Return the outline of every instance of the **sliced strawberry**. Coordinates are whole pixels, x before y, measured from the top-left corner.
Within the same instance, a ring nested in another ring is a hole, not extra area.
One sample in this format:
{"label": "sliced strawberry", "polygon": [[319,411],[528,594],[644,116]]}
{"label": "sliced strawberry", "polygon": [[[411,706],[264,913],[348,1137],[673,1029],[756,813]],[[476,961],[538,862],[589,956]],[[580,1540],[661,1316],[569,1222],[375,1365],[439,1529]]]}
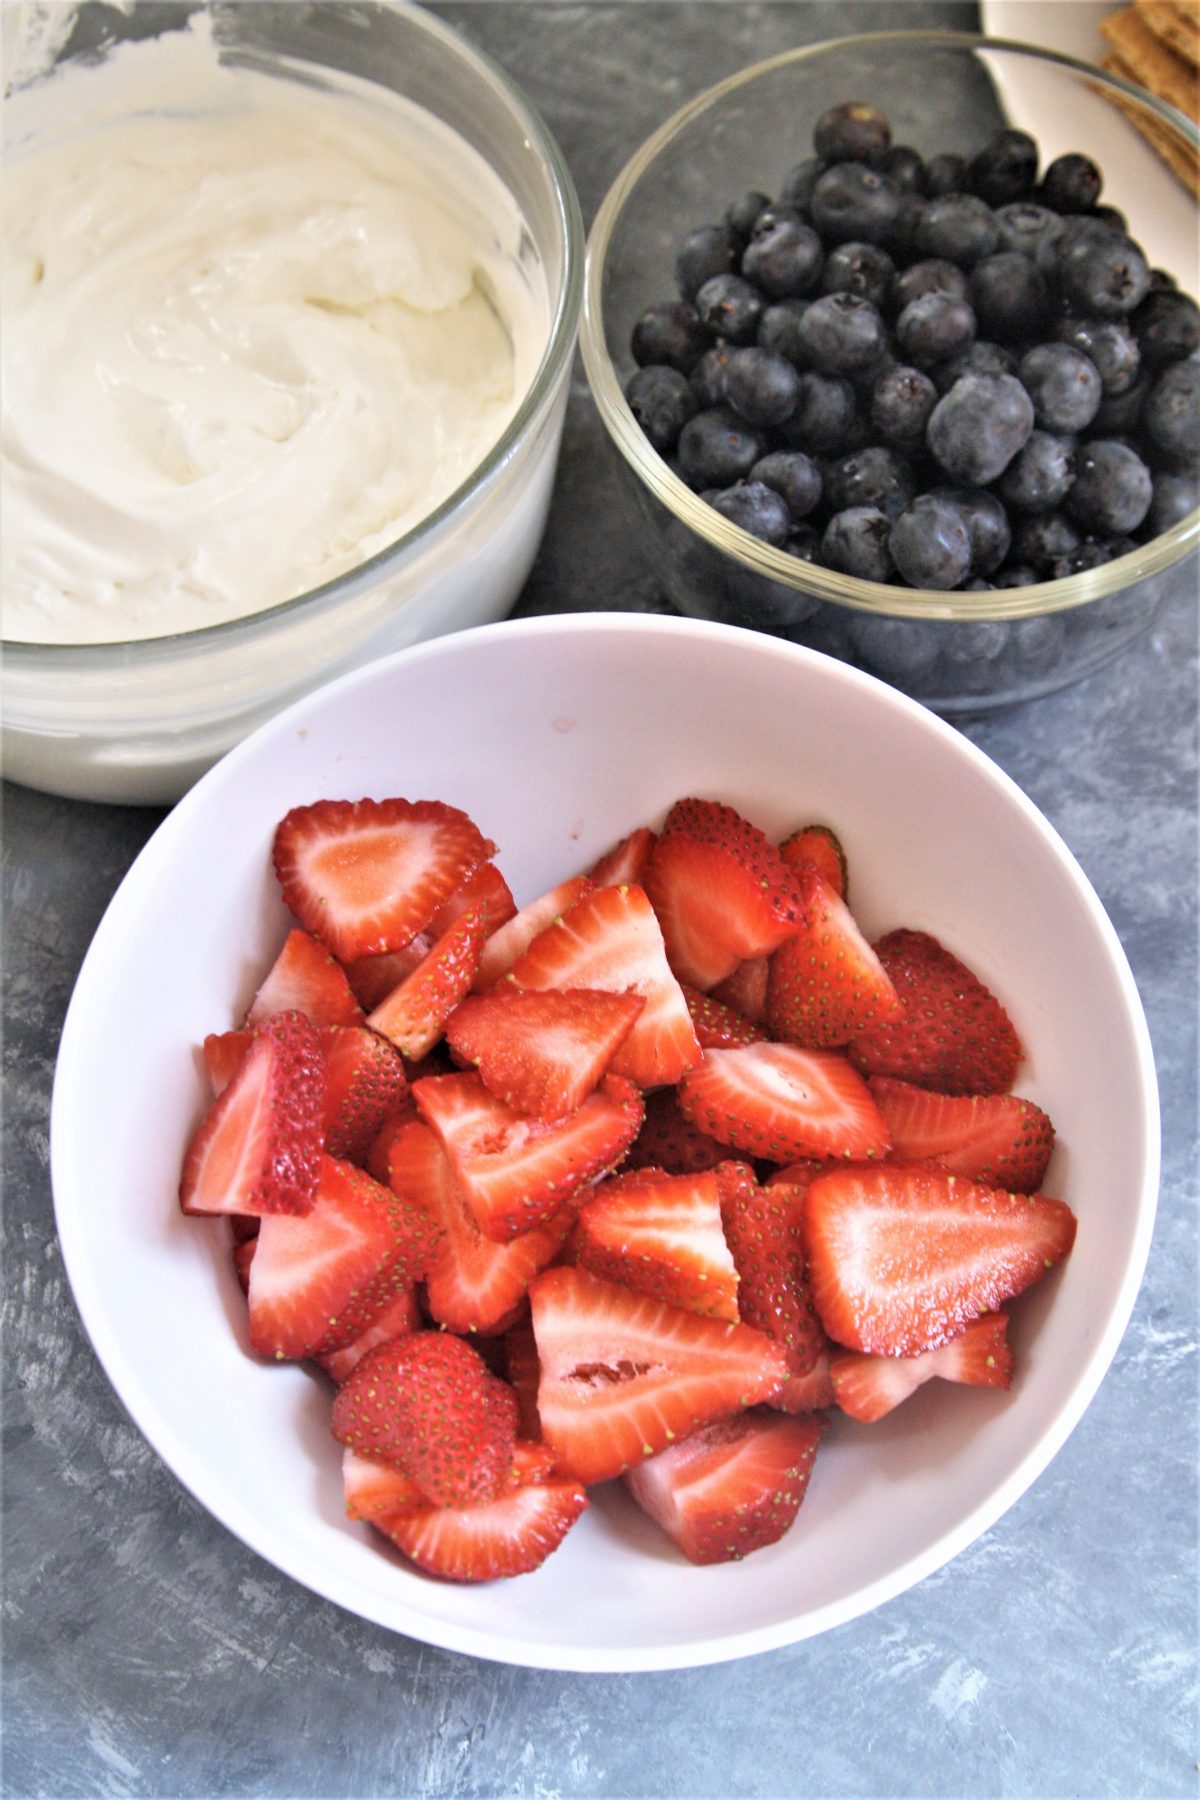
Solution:
{"label": "sliced strawberry", "polygon": [[280,1011],[300,1010],[316,1027],[361,1023],[362,1011],[344,971],[325,946],[307,932],[296,927],[289,932],[272,967],[257,990],[246,1015],[245,1024],[253,1029]]}
{"label": "sliced strawberry", "polygon": [[253,1031],[244,1028],[206,1036],[202,1048],[206,1071],[214,1098],[221,1094],[229,1084],[249,1049],[255,1035]]}
{"label": "sliced strawberry", "polygon": [[313,1359],[335,1383],[341,1384],[368,1352],[381,1344],[421,1328],[425,1322],[418,1296],[416,1282],[402,1286],[365,1329],[348,1344]]}
{"label": "sliced strawberry", "polygon": [[363,1165],[371,1176],[384,1185],[390,1185],[390,1154],[393,1141],[404,1129],[409,1122],[419,1118],[410,1085],[404,1097],[384,1121],[368,1149]]}
{"label": "sliced strawberry", "polygon": [[812,1417],[792,1418],[756,1409],[703,1426],[626,1473],[624,1483],[631,1496],[693,1564],[707,1565],[736,1560],[779,1541],[794,1522],[806,1493],[823,1425]]}
{"label": "sliced strawberry", "polygon": [[492,934],[516,915],[517,907],[507,881],[496,863],[490,860],[479,864],[432,916],[426,930],[431,939],[440,936],[468,911],[478,911],[484,915],[488,933]]}
{"label": "sliced strawberry", "polygon": [[256,1241],[253,1236],[235,1241],[232,1252],[232,1260],[235,1272],[243,1293],[248,1295],[250,1274],[250,1269],[255,1249]]}
{"label": "sliced strawberry", "polygon": [[826,1346],[825,1332],[813,1309],[804,1268],[801,1237],[796,1216],[794,1189],[760,1187],[752,1169],[742,1163],[726,1163],[716,1172],[723,1228],[738,1275],[738,1306],[740,1319],[778,1341],[787,1351],[789,1383],[773,1403],[791,1411],[787,1389],[791,1378],[808,1375]]}
{"label": "sliced strawberry", "polygon": [[436,1134],[415,1115],[394,1132],[389,1153],[390,1183],[396,1193],[430,1209],[445,1234],[425,1278],[426,1305],[435,1321],[458,1333],[481,1334],[503,1330],[516,1307],[524,1300],[531,1278],[558,1253],[572,1224],[573,1210],[569,1201],[546,1223],[502,1245],[481,1234],[449,1160]]}
{"label": "sliced strawberry", "polygon": [[290,1358],[325,1355],[354,1341],[398,1295],[429,1267],[438,1246],[440,1231],[431,1214],[404,1201],[353,1165],[323,1156],[314,1204],[303,1217],[272,1215],[263,1219],[250,1272],[249,1333],[253,1348],[265,1357]]}
{"label": "sliced strawberry", "polygon": [[874,946],[903,1003],[904,1015],[895,1023],[882,1025],[855,1037],[848,1051],[862,1073],[891,1076],[951,1094],[1001,1093],[1011,1090],[1023,1053],[1021,1042],[1003,1006],[971,970],[928,933],[902,929],[887,934]]}
{"label": "sliced strawberry", "polygon": [[517,1397],[519,1412],[518,1432],[523,1439],[540,1439],[542,1435],[540,1417],[537,1410],[537,1394],[540,1377],[536,1341],[528,1312],[524,1311],[521,1316],[504,1334],[503,1343],[506,1377]]}
{"label": "sliced strawberry", "polygon": [[835,1354],[830,1361],[830,1377],[836,1403],[845,1414],[869,1424],[886,1415],[927,1381],[935,1376],[963,1384],[1007,1388],[1011,1380],[1012,1357],[1007,1338],[1007,1319],[1004,1313],[987,1313],[969,1322],[958,1336],[937,1347],[912,1356],[882,1356],[847,1350]]}
{"label": "sliced strawberry", "polygon": [[831,1346],[826,1345],[810,1370],[805,1375],[790,1375],[775,1400],[770,1405],[785,1413],[797,1414],[828,1409],[834,1404],[834,1394],[830,1372]]}
{"label": "sliced strawberry", "polygon": [[731,974],[741,960],[767,954],[786,938],[798,922],[800,902],[793,875],[767,837],[732,808],[713,801],[687,797],[671,807],[646,869],[645,888],[660,923],[670,966],[680,980],[705,991]]}
{"label": "sliced strawberry", "polygon": [[400,948],[426,927],[436,911],[494,849],[464,812],[440,801],[379,800],[321,801],[292,809],[275,829],[273,858],[284,901],[302,926],[319,939],[343,962]]}
{"label": "sliced strawberry", "polygon": [[1014,1195],[925,1164],[840,1170],[815,1179],[806,1195],[804,1232],[814,1304],[830,1336],[842,1346],[881,1355],[912,1356],[948,1341],[972,1319],[1022,1292],[1069,1252],[1075,1237],[1076,1219],[1064,1202],[1041,1195]]}
{"label": "sliced strawberry", "polygon": [[364,1012],[370,1012],[398,987],[403,980],[414,971],[432,947],[434,939],[423,931],[400,949],[356,959],[345,964],[345,970],[350,987]]}
{"label": "sliced strawberry", "polygon": [[360,1164],[364,1163],[370,1147],[387,1118],[397,1110],[409,1092],[402,1058],[389,1042],[364,1026],[330,1026],[320,1033],[325,1066],[324,1130],[326,1151],[332,1156]]}
{"label": "sliced strawberry", "polygon": [[765,1023],[769,969],[769,957],[764,955],[747,959],[739,963],[732,973],[708,990],[712,998],[731,1008],[754,1023],[761,1025]]}
{"label": "sliced strawberry", "polygon": [[395,1045],[409,1059],[420,1059],[439,1039],[449,1015],[469,991],[478,967],[487,931],[485,913],[469,909],[436,940],[422,961],[368,1016],[367,1024]]}
{"label": "sliced strawberry", "polygon": [[718,1178],[712,1170],[693,1175],[670,1175],[660,1170],[646,1169],[613,1177],[596,1185],[578,1212],[569,1245],[572,1261],[595,1274],[673,1305],[733,1322],[739,1319],[738,1273],[723,1232]]}
{"label": "sliced strawberry", "polygon": [[566,880],[522,907],[512,918],[491,932],[485,945],[472,991],[485,991],[506,974],[535,937],[592,888],[593,884],[587,876],[581,875]]}
{"label": "sliced strawberry", "polygon": [[646,1088],[671,1084],[699,1060],[701,1052],[682,992],[668,965],[659,924],[644,891],[635,885],[592,889],[536,936],[511,969],[512,978],[521,988],[538,989],[580,987],[640,995],[646,1004],[612,1061],[611,1070]]}
{"label": "sliced strawberry", "polygon": [[733,1007],[684,983],[680,983],[699,1043],[703,1049],[728,1048],[763,1040],[767,1034],[759,1025]]}
{"label": "sliced strawberry", "polygon": [[703,1423],[772,1397],[787,1374],[782,1348],[750,1327],[717,1321],[644,1297],[575,1267],[558,1266],[537,1275],[530,1287],[531,1313],[541,1371],[537,1403],[545,1437],[564,1467],[586,1484],[615,1477]]}
{"label": "sliced strawberry", "polygon": [[848,907],[815,867],[796,870],[796,879],[802,895],[802,915],[796,930],[769,958],[766,1022],[773,1036],[811,1048],[842,1047],[860,1033],[898,1020],[903,1012],[897,993],[877,954],[866,941]]}
{"label": "sliced strawberry", "polygon": [[314,1203],[321,1155],[324,1066],[317,1029],[300,1013],[279,1013],[257,1034],[230,1081],[206,1113],[185,1152],[178,1194],[184,1213],[304,1214]]}
{"label": "sliced strawberry", "polygon": [[480,1231],[502,1243],[546,1222],[578,1188],[616,1166],[643,1120],[641,1098],[633,1084],[610,1074],[573,1114],[551,1124],[523,1116],[491,1094],[477,1074],[470,1072],[418,1080],[412,1090],[418,1109],[444,1146]]}
{"label": "sliced strawberry", "polygon": [[394,1463],[410,1477],[434,1505],[467,1505],[492,1500],[504,1485],[511,1465],[514,1440],[510,1417],[497,1407],[490,1391],[496,1380],[476,1351],[461,1338],[445,1332],[420,1331],[382,1345],[365,1356],[335,1396],[331,1429],[338,1442],[359,1454]]}
{"label": "sliced strawberry", "polygon": [[836,1052],[774,1043],[761,1043],[734,1049],[706,1051],[701,1066],[685,1074],[678,1087],[680,1110],[704,1132],[748,1156],[782,1163],[805,1157],[865,1158],[884,1154],[890,1146],[886,1128],[865,1084],[845,1057]]}
{"label": "sliced strawberry", "polygon": [[686,1174],[716,1167],[728,1154],[727,1147],[708,1136],[683,1116],[679,1109],[675,1088],[651,1091],[645,1098],[645,1115],[642,1126],[627,1153],[622,1168],[629,1169],[652,1167],[676,1174]]}
{"label": "sliced strawberry", "polygon": [[579,988],[528,991],[505,979],[487,994],[468,996],[446,1021],[446,1041],[460,1061],[476,1066],[484,1085],[516,1111],[550,1122],[575,1111],[600,1080],[645,1005],[642,996]]}
{"label": "sliced strawberry", "polygon": [[429,1508],[430,1502],[410,1476],[393,1464],[345,1449],[342,1460],[343,1491],[346,1516],[352,1519],[372,1521],[380,1517],[414,1513]]}
{"label": "sliced strawberry", "polygon": [[588,873],[595,886],[642,884],[647,862],[657,840],[655,831],[646,826],[642,826],[629,833],[600,858]]}
{"label": "sliced strawberry", "polygon": [[846,856],[839,838],[829,826],[817,823],[806,826],[793,833],[779,845],[781,856],[788,866],[798,870],[806,864],[816,868],[839,897],[846,901],[848,889],[848,873]]}
{"label": "sliced strawberry", "polygon": [[894,1158],[905,1161],[934,1160],[951,1171],[1016,1192],[1035,1192],[1043,1181],[1056,1138],[1050,1118],[1032,1102],[1012,1094],[946,1095],[889,1077],[873,1076],[867,1082],[892,1135]]}
{"label": "sliced strawberry", "polygon": [[558,1479],[525,1481],[488,1503],[463,1507],[429,1507],[420,1512],[373,1519],[372,1524],[418,1566],[445,1579],[473,1583],[507,1578],[532,1572],[557,1548],[588,1505],[586,1492],[577,1481]]}

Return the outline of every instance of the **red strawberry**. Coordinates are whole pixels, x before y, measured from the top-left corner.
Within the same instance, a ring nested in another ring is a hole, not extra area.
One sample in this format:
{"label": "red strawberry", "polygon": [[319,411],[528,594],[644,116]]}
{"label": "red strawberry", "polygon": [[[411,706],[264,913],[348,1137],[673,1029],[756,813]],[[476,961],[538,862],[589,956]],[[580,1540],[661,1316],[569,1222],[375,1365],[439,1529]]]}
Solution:
{"label": "red strawberry", "polygon": [[403,1285],[364,1330],[348,1344],[313,1359],[335,1383],[342,1384],[368,1351],[381,1344],[421,1328],[424,1322],[415,1283]]}
{"label": "red strawberry", "polygon": [[574,1214],[569,1201],[548,1222],[501,1245],[480,1233],[447,1156],[434,1132],[415,1115],[393,1134],[389,1157],[391,1186],[397,1194],[429,1209],[443,1229],[443,1239],[426,1277],[426,1301],[432,1317],[449,1329],[461,1333],[490,1333],[502,1328],[525,1296],[531,1278],[557,1254],[569,1230]]}
{"label": "red strawberry", "polygon": [[828,1409],[834,1404],[834,1393],[830,1373],[831,1349],[828,1345],[821,1352],[813,1366],[805,1375],[791,1375],[776,1399],[769,1404],[788,1414],[797,1414]]}
{"label": "red strawberry", "polygon": [[214,1098],[222,1093],[232,1079],[254,1039],[255,1033],[245,1028],[206,1036],[202,1047],[206,1070]]}
{"label": "red strawberry", "polygon": [[932,1160],[957,1173],[1017,1192],[1034,1192],[1043,1181],[1055,1140],[1054,1124],[1035,1103],[1012,1094],[945,1095],[892,1078],[874,1075],[867,1082],[891,1133],[894,1158],[906,1161]]}
{"label": "red strawberry", "polygon": [[848,1051],[862,1073],[892,1076],[951,1094],[1001,1093],[1011,1089],[1024,1050],[1004,1007],[970,969],[929,934],[900,928],[888,934],[874,946],[904,1005],[902,1018],[857,1035]]}
{"label": "red strawberry", "polygon": [[491,1094],[474,1072],[419,1079],[411,1089],[419,1111],[442,1141],[478,1227],[486,1235],[502,1243],[547,1221],[582,1184],[606,1172],[618,1162],[642,1123],[642,1104],[634,1086],[620,1078],[608,1075],[575,1112],[552,1124],[524,1117]]}
{"label": "red strawberry", "polygon": [[762,1043],[734,1049],[706,1051],[701,1066],[685,1074],[678,1087],[680,1110],[704,1132],[748,1156],[782,1163],[808,1157],[865,1158],[885,1154],[889,1145],[888,1134],[865,1083],[843,1055],[827,1050],[805,1050],[793,1045]]}
{"label": "red strawberry", "polygon": [[478,865],[466,879],[435,912],[425,929],[432,939],[440,936],[468,911],[478,911],[485,915],[488,933],[492,934],[516,915],[517,908],[508,883],[496,863],[489,860]]}
{"label": "red strawberry", "polygon": [[592,888],[593,884],[587,876],[580,875],[566,880],[522,907],[512,918],[491,932],[485,945],[473,986],[475,992],[484,992],[510,970],[514,963],[536,936]]}
{"label": "red strawberry", "polygon": [[352,990],[361,1007],[368,1012],[374,1009],[414,971],[432,947],[433,939],[423,931],[400,949],[356,959],[345,964],[345,971]]}
{"label": "red strawberry", "polygon": [[517,1397],[519,1410],[518,1430],[522,1438],[542,1439],[540,1416],[537,1410],[537,1393],[540,1376],[540,1367],[532,1324],[526,1311],[504,1334],[503,1343],[506,1377]]}
{"label": "red strawberry", "polygon": [[693,1564],[704,1565],[734,1561],[778,1541],[793,1524],[806,1492],[823,1425],[812,1417],[792,1418],[756,1409],[706,1425],[629,1471],[623,1479],[629,1493]]}
{"label": "red strawberry", "polygon": [[624,1160],[623,1169],[651,1167],[677,1174],[687,1174],[713,1168],[727,1157],[727,1148],[705,1134],[683,1116],[678,1107],[675,1088],[654,1090],[646,1096],[644,1121]]}
{"label": "red strawberry", "polygon": [[806,1195],[804,1233],[814,1303],[829,1335],[842,1346],[881,1355],[912,1356],[946,1342],[982,1312],[993,1311],[1037,1280],[1071,1250],[1077,1222],[1064,1202],[1041,1195],[1014,1195],[924,1164],[840,1170],[815,1179]]}
{"label": "red strawberry", "polygon": [[598,888],[587,893],[533,939],[511,969],[512,979],[523,989],[584,987],[640,995],[646,1005],[613,1058],[610,1069],[645,1088],[671,1084],[701,1057],[684,996],[668,965],[659,924],[643,890],[636,886]]}
{"label": "red strawberry", "polygon": [[788,1354],[789,1382],[773,1404],[792,1411],[787,1390],[791,1378],[807,1376],[826,1347],[825,1332],[814,1312],[806,1278],[793,1189],[760,1187],[753,1171],[746,1164],[726,1163],[716,1172],[723,1228],[738,1275],[738,1307],[741,1320],[780,1342]]}
{"label": "red strawberry", "polygon": [[671,1175],[658,1170],[646,1169],[610,1178],[594,1187],[577,1215],[569,1246],[573,1262],[594,1274],[680,1307],[736,1323],[739,1317],[738,1274],[722,1229],[720,1198],[716,1173],[708,1171],[693,1175]]}
{"label": "red strawberry", "polygon": [[643,825],[625,836],[596,862],[588,873],[595,886],[641,884],[647,862],[657,840],[654,831]]}
{"label": "red strawberry", "polygon": [[345,1449],[342,1460],[343,1492],[346,1516],[352,1519],[373,1521],[380,1517],[414,1513],[428,1508],[430,1503],[415,1482],[396,1465]]}
{"label": "red strawberry", "polygon": [[910,1357],[873,1355],[856,1351],[843,1351],[831,1357],[829,1373],[836,1403],[843,1412],[860,1421],[870,1423],[886,1415],[929,1379],[939,1377],[958,1383],[1006,1388],[1010,1385],[1012,1360],[1007,1338],[1007,1318],[1002,1312],[985,1314],[969,1322],[958,1336],[939,1346]]}
{"label": "red strawberry", "polygon": [[558,1546],[589,1503],[583,1487],[574,1480],[540,1479],[522,1482],[488,1503],[458,1507],[427,1507],[423,1511],[373,1519],[372,1523],[415,1564],[445,1579],[472,1583],[512,1577],[535,1571]]}
{"label": "red strawberry", "polygon": [[447,1018],[468,992],[476,972],[486,936],[486,916],[479,910],[468,910],[436,940],[420,964],[368,1015],[367,1024],[392,1042],[407,1058],[417,1060],[426,1055],[440,1038]]}
{"label": "red strawberry", "polygon": [[731,974],[708,990],[712,998],[729,1007],[756,1024],[763,1025],[766,1018],[767,990],[769,971],[769,957],[764,955],[747,959],[739,963]]}
{"label": "red strawberry", "polygon": [[326,1151],[332,1156],[362,1165],[384,1121],[400,1106],[409,1090],[400,1054],[382,1037],[362,1026],[330,1026],[320,1034],[325,1066],[324,1130]]}
{"label": "red strawberry", "polygon": [[249,1331],[252,1347],[265,1357],[294,1358],[325,1355],[354,1341],[400,1293],[429,1267],[441,1236],[434,1218],[420,1207],[406,1203],[353,1165],[323,1156],[314,1204],[304,1216],[271,1215],[262,1221],[250,1270]]}
{"label": "red strawberry", "polygon": [[465,813],[440,801],[383,800],[321,801],[292,809],[276,828],[272,857],[284,900],[299,922],[343,962],[400,948],[426,927],[433,915],[480,862],[489,859],[495,850]]}
{"label": "red strawberry", "polygon": [[459,1060],[476,1066],[485,1086],[515,1110],[545,1120],[557,1120],[576,1110],[600,1080],[645,1005],[641,996],[578,988],[526,991],[505,980],[487,994],[468,996],[446,1021],[446,1041]]}
{"label": "red strawberry", "polygon": [[894,1022],[903,1013],[896,991],[878,956],[863,936],[847,906],[815,867],[796,870],[796,879],[802,895],[802,915],[796,930],[769,958],[766,1023],[774,1036],[812,1048],[843,1046],[862,1032]]}
{"label": "red strawberry", "polygon": [[733,973],[740,961],[769,953],[791,933],[799,919],[800,900],[793,875],[767,837],[732,808],[713,801],[686,797],[671,808],[646,869],[645,888],[661,925],[669,963],[680,980],[705,991]]}
{"label": "red strawberry", "polygon": [[806,864],[816,868],[839,897],[846,901],[848,888],[848,873],[845,852],[837,835],[829,826],[822,824],[811,824],[796,831],[779,844],[780,854],[789,867],[800,869]]}
{"label": "red strawberry", "polygon": [[768,1035],[760,1026],[730,1005],[685,983],[680,983],[699,1043],[703,1049],[732,1047],[762,1040]]}
{"label": "red strawberry", "polygon": [[186,1213],[304,1214],[314,1203],[321,1152],[324,1072],[319,1036],[314,1026],[299,1012],[278,1014],[256,1035],[230,1082],[205,1114],[185,1153],[178,1196]]}
{"label": "red strawberry", "polygon": [[514,1436],[489,1390],[495,1380],[476,1351],[461,1338],[445,1332],[423,1331],[390,1341],[367,1354],[340,1389],[333,1405],[332,1430],[337,1441],[360,1454],[394,1463],[410,1477],[435,1506],[468,1505],[492,1500],[505,1484],[512,1460]]}
{"label": "red strawberry", "polygon": [[408,1123],[419,1118],[415,1102],[412,1097],[410,1086],[403,1099],[384,1121],[368,1149],[363,1165],[371,1176],[384,1185],[390,1185],[390,1151],[395,1137],[402,1132]]}
{"label": "red strawberry", "polygon": [[297,1010],[305,1014],[315,1026],[352,1025],[361,1021],[363,1013],[342,967],[316,938],[296,927],[289,932],[277,958],[258,989],[245,1017],[247,1027],[258,1027],[279,1011]]}
{"label": "red strawberry", "polygon": [[787,1372],[781,1347],[749,1327],[717,1321],[639,1295],[578,1268],[559,1266],[537,1275],[530,1287],[531,1313],[541,1371],[537,1405],[545,1437],[563,1465],[587,1485],[617,1476],[704,1422],[773,1397]]}

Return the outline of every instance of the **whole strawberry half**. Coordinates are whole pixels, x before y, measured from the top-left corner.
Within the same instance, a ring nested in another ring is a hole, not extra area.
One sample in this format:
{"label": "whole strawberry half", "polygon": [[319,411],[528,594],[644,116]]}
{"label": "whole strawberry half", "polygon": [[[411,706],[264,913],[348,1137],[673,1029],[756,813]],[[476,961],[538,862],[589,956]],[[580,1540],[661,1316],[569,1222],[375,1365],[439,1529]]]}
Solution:
{"label": "whole strawberry half", "polygon": [[784,1163],[800,1158],[864,1158],[885,1154],[891,1141],[866,1084],[844,1055],[831,1050],[807,1050],[791,1044],[764,1042],[731,1049],[707,1050],[700,1065],[684,1075],[677,1089],[681,1112],[706,1134],[746,1156]]}
{"label": "whole strawberry half", "polygon": [[903,1006],[902,1017],[858,1033],[849,1046],[849,1055],[862,1073],[895,1077],[948,1094],[1002,1093],[1011,1090],[1024,1050],[1003,1005],[969,968],[928,933],[899,928],[880,939],[875,948]]}
{"label": "whole strawberry half", "polygon": [[329,1026],[320,1033],[325,1070],[324,1128],[326,1149],[331,1156],[363,1165],[372,1143],[388,1117],[400,1107],[409,1092],[402,1058],[389,1042],[361,1025]]}
{"label": "whole strawberry half", "polygon": [[1068,1254],[1075,1238],[1076,1219],[1064,1202],[1042,1195],[1017,1195],[925,1165],[844,1169],[817,1177],[809,1186],[804,1203],[804,1235],[814,1304],[830,1337],[844,1347],[886,1356],[915,1356],[953,1338],[972,1320],[1027,1289]]}

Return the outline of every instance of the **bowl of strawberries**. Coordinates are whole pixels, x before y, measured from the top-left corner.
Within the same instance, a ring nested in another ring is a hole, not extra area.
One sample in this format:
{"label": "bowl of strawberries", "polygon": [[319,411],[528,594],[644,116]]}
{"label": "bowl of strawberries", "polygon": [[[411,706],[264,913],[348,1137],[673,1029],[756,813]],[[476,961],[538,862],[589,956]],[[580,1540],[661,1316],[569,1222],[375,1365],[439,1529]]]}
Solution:
{"label": "bowl of strawberries", "polygon": [[427,1643],[515,1664],[586,1671],[658,1669],[718,1662],[799,1641],[883,1605],[973,1543],[1028,1488],[1079,1420],[1115,1354],[1141,1280],[1157,1198],[1157,1087],[1144,1015],[1117,935],[1069,850],[1021,791],[951,726],[871,677],[800,647],[704,621],[586,614],[492,625],[418,647],[327,686],[263,728],[207,775],[165,820],[119,889],[82,968],[62,1039],[52,1111],[52,1168],[58,1229],[77,1305],[105,1369],[142,1432],[212,1514],[276,1567],[355,1614]]}

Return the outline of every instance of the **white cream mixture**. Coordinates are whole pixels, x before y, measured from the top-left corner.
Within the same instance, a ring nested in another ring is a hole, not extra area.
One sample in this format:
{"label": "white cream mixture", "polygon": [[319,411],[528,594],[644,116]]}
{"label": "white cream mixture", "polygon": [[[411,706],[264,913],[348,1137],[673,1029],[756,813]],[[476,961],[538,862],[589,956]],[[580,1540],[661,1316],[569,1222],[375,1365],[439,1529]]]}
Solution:
{"label": "white cream mixture", "polygon": [[523,223],[511,195],[459,137],[407,102],[377,106],[243,70],[223,69],[190,31],[122,49],[104,70],[67,70],[7,100],[0,324],[0,618],[5,639],[78,644],[155,636],[242,616],[312,589],[394,542],[456,489],[500,436],[528,388],[550,329],[545,291],[520,258]]}

